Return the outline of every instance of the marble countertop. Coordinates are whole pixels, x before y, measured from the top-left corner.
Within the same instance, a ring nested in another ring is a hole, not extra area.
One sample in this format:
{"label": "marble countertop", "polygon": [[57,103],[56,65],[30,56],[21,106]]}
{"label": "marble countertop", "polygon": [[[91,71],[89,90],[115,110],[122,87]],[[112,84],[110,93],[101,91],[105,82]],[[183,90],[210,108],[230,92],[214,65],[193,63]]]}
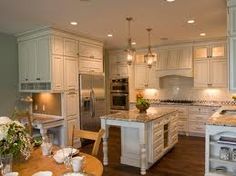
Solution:
{"label": "marble countertop", "polygon": [[[222,107],[217,111],[208,119],[207,124],[210,125],[225,126],[236,127],[236,106],[224,106]],[[221,113],[228,110],[229,112],[230,113],[225,112],[227,113]]]}
{"label": "marble countertop", "polygon": [[169,114],[173,113],[177,111],[177,109],[173,108],[166,108],[160,107],[162,108],[154,107],[150,107],[147,111],[147,113],[138,113],[140,112],[136,109],[133,109],[125,112],[121,112],[112,114],[110,114],[100,117],[101,119],[118,120],[125,121],[136,122],[140,122],[145,123],[159,118]]}
{"label": "marble countertop", "polygon": [[42,114],[33,114],[32,117],[32,121],[33,125],[38,124],[42,124],[49,123],[57,121],[59,121],[63,120],[63,117],[59,116],[48,115]]}

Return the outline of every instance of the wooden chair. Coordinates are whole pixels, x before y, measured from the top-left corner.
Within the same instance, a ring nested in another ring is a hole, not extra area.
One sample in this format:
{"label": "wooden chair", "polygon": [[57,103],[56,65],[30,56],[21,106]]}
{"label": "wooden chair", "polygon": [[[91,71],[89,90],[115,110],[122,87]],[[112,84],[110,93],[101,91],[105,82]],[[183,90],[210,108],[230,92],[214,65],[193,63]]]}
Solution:
{"label": "wooden chair", "polygon": [[74,146],[74,138],[81,138],[86,139],[93,140],[95,141],[93,146],[92,153],[90,153],[94,156],[97,156],[101,139],[105,131],[106,130],[100,129],[99,132],[95,132],[89,131],[84,130],[76,129],[75,125],[73,128],[72,137],[72,146]]}
{"label": "wooden chair", "polygon": [[28,111],[26,112],[17,112],[15,113],[15,117],[19,122],[23,123],[31,136],[32,136],[32,131],[33,127],[32,126],[32,122],[31,117],[29,112]]}

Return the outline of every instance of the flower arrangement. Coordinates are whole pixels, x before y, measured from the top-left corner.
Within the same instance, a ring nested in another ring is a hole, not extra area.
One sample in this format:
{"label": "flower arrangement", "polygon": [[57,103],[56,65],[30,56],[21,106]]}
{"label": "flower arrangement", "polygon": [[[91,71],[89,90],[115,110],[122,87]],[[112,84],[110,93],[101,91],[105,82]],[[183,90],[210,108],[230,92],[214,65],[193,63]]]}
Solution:
{"label": "flower arrangement", "polygon": [[138,98],[136,103],[136,107],[138,108],[140,113],[145,113],[148,108],[149,108],[150,104],[148,100],[143,98]]}
{"label": "flower arrangement", "polygon": [[232,98],[235,102],[236,100],[236,95],[233,95]]}
{"label": "flower arrangement", "polygon": [[31,142],[31,137],[27,132],[27,131],[24,126],[24,125],[17,121],[14,121],[10,119],[7,117],[0,117],[0,155],[12,154],[14,158],[15,157],[22,156],[26,159],[28,159],[30,156],[32,147]]}

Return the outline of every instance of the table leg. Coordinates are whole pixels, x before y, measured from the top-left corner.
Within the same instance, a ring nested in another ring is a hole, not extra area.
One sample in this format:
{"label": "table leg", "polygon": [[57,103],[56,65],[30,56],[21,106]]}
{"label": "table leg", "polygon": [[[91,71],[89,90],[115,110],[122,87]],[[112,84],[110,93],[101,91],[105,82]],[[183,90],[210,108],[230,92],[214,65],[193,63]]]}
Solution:
{"label": "table leg", "polygon": [[101,122],[101,126],[105,131],[103,137],[103,163],[105,166],[108,165],[108,143],[109,129],[109,125],[106,125],[106,123],[105,119],[102,119]]}

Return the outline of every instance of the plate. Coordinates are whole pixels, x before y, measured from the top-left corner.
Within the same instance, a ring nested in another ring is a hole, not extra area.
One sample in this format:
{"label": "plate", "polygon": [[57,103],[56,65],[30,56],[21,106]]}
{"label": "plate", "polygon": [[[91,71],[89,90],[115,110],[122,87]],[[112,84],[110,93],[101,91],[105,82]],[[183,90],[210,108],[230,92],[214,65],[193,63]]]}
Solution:
{"label": "plate", "polygon": [[73,148],[71,152],[71,148],[63,148],[65,149],[61,149],[57,151],[56,152],[53,157],[56,162],[60,164],[64,162],[64,158],[65,156],[69,156],[70,154],[75,155],[79,153],[79,150],[74,148]]}
{"label": "plate", "polygon": [[38,172],[33,174],[32,176],[51,176],[54,174],[50,171],[40,171]]}

